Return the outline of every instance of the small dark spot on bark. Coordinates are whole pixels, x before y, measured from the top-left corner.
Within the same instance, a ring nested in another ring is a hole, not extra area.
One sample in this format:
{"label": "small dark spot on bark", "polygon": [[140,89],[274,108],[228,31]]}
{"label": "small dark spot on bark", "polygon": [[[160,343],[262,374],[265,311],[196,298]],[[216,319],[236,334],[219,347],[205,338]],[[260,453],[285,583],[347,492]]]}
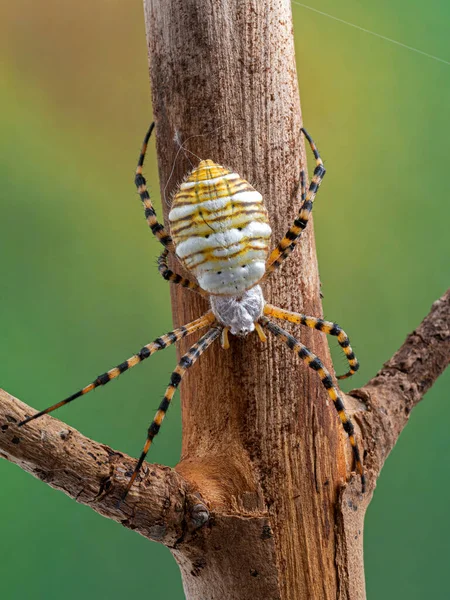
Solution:
{"label": "small dark spot on bark", "polygon": [[214,513],[210,513],[208,522],[208,526],[210,527],[214,527],[216,524],[216,519]]}
{"label": "small dark spot on bark", "polygon": [[111,474],[110,474],[104,478],[100,481],[100,485],[98,494],[97,494],[96,498],[100,498],[105,496],[110,489],[112,485],[111,476]]}
{"label": "small dark spot on bark", "polygon": [[258,571],[254,569],[251,569],[250,572],[251,576],[256,577],[259,575]]}
{"label": "small dark spot on bark", "polygon": [[131,519],[124,519],[126,520],[122,520],[121,523],[123,526],[128,528],[132,530],[136,529],[136,525],[134,525],[131,521]]}
{"label": "small dark spot on bark", "polygon": [[40,469],[35,469],[33,472],[36,477],[42,481],[46,481],[48,476],[48,473]]}
{"label": "small dark spot on bark", "polygon": [[19,444],[21,440],[20,439],[19,437],[15,436],[12,439],[12,443],[15,444]]}
{"label": "small dark spot on bark", "polygon": [[69,430],[65,429],[64,429],[59,432],[59,435],[62,440],[66,440],[70,435],[71,432]]}
{"label": "small dark spot on bark", "polygon": [[87,452],[87,455],[94,459],[95,461],[97,458],[93,453],[89,452]]}
{"label": "small dark spot on bark", "polygon": [[104,445],[102,445],[102,448],[106,451],[109,456],[123,456],[123,454],[119,452],[117,452],[113,450],[109,447]]}
{"label": "small dark spot on bark", "polygon": [[6,415],[6,419],[11,423],[17,423],[17,419],[9,415]]}
{"label": "small dark spot on bark", "polygon": [[9,427],[7,424],[5,424],[1,426],[1,430],[3,431],[7,431]]}
{"label": "small dark spot on bark", "polygon": [[273,537],[273,534],[270,525],[265,525],[262,530],[261,539],[269,539]]}
{"label": "small dark spot on bark", "polygon": [[193,563],[193,568],[191,572],[191,575],[195,577],[199,575],[202,569],[206,567],[206,560],[203,558],[197,558]]}

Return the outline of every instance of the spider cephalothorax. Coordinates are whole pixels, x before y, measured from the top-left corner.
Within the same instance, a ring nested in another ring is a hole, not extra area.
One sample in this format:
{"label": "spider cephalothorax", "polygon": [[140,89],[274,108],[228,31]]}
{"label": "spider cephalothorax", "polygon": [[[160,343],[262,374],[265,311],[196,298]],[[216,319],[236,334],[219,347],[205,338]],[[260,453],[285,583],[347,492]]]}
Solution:
{"label": "spider cephalothorax", "polygon": [[[105,384],[158,351],[200,329],[209,328],[181,359],[174,371],[164,397],[148,430],[146,443],[122,498],[126,497],[140,469],[152,442],[160,427],[175,392],[185,372],[217,338],[221,337],[223,349],[229,348],[228,333],[244,337],[255,330],[262,342],[266,340],[265,330],[269,331],[287,344],[309,367],[317,372],[336,409],[343,426],[348,435],[364,492],[365,478],[352,422],[346,414],[340,391],[319,358],[296,339],[268,318],[273,317],[313,328],[336,337],[347,357],[350,369],[342,378],[352,375],[359,366],[346,334],[337,324],[318,318],[288,311],[265,303],[260,284],[289,256],[307,225],[317,191],[325,174],[324,166],[314,143],[306,131],[301,129],[315,155],[316,167],[307,191],[305,183],[305,173],[301,171],[301,203],[299,213],[284,237],[269,255],[271,229],[261,195],[246,181],[237,174],[209,160],[203,160],[191,172],[175,194],[169,216],[170,235],[157,220],[142,172],[147,145],[154,127],[153,123],[145,138],[137,167],[135,181],[149,227],[165,248],[158,260],[158,268],[164,278],[209,298],[211,309],[204,315],[192,322],[158,338],[145,346],[128,360],[99,376],[96,380],[69,397],[23,421],[22,425],[80,397],[97,387]],[[186,278],[170,270],[167,263],[168,253],[173,253],[195,279]]]}

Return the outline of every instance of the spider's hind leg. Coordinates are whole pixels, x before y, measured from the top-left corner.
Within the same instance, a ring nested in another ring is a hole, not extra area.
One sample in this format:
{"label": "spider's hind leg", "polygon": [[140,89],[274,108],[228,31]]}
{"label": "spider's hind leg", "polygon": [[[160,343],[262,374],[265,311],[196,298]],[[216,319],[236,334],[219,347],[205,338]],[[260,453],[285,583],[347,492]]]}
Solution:
{"label": "spider's hind leg", "polygon": [[179,340],[200,329],[212,324],[216,319],[210,310],[208,313],[186,325],[176,329],[156,339],[152,342],[143,347],[140,351],[127,360],[110,370],[97,377],[95,381],[86,386],[79,391],[65,399],[27,418],[18,425],[21,426],[61,407],[86,394],[99,386],[105,385],[110,381],[141,362],[156,352],[165,348],[175,343]]}
{"label": "spider's hind leg", "polygon": [[295,338],[277,325],[271,322],[264,315],[260,320],[261,325],[266,328],[277,337],[278,337],[306,363],[309,367],[317,372],[327,392],[333,403],[345,431],[348,435],[354,458],[356,469],[361,478],[362,492],[365,493],[365,476],[360,453],[359,448],[356,441],[354,427],[352,422],[345,412],[345,408],[339,390],[334,384],[331,376],[318,357],[309,350]]}
{"label": "spider's hind leg", "polygon": [[343,329],[335,323],[323,320],[323,319],[289,311],[283,309],[269,304],[264,305],[264,315],[270,316],[290,322],[306,326],[312,329],[318,330],[329,335],[336,336],[339,344],[346,355],[350,369],[345,375],[337,376],[337,379],[344,379],[353,375],[359,368],[359,363],[354,353],[347,335]]}
{"label": "spider's hind leg", "polygon": [[121,501],[124,501],[136,478],[141,468],[154,438],[158,433],[175,392],[185,373],[196,361],[200,356],[214,341],[220,335],[222,326],[213,326],[198,340],[180,360],[177,366],[171,376],[170,383],[166,390],[164,397],[154,418],[148,429],[147,439],[139,459],[132,475],[122,496]]}

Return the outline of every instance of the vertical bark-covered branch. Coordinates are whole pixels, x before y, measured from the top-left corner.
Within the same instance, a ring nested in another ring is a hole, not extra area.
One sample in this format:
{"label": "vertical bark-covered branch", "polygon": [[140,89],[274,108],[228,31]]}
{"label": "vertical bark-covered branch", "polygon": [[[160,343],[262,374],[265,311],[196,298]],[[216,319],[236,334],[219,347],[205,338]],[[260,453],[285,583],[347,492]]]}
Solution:
{"label": "vertical bark-covered branch", "polygon": [[[177,470],[196,484],[216,513],[215,533],[205,534],[197,550],[177,551],[189,597],[209,598],[208,589],[221,598],[273,597],[286,598],[336,598],[338,586],[335,529],[335,505],[339,486],[347,476],[346,458],[339,425],[317,376],[309,371],[290,353],[271,340],[264,347],[253,338],[243,340],[233,339],[230,351],[224,351],[217,345],[205,355],[182,385],[183,428],[183,455]],[[300,169],[305,166],[303,142],[300,135],[301,117],[294,53],[290,4],[289,0],[145,0],[145,9],[161,189],[166,199],[191,167],[192,156],[181,153],[176,138],[195,154],[232,167],[262,193],[270,214],[274,242],[281,237],[292,221],[300,204],[298,189]],[[322,314],[312,222],[295,254],[263,289],[268,301],[318,316]],[[172,287],[173,314],[177,326],[192,319],[205,309],[204,301],[189,292]],[[302,340],[331,367],[326,339],[316,332],[302,332]],[[249,527],[258,522],[251,545],[262,561],[243,560],[249,551]],[[233,571],[233,577],[218,585],[218,572]],[[263,579],[267,583],[269,566],[274,590],[261,587]],[[214,550],[219,535],[221,551]],[[196,560],[202,569],[191,567]],[[164,201],[165,218],[169,204]]]}

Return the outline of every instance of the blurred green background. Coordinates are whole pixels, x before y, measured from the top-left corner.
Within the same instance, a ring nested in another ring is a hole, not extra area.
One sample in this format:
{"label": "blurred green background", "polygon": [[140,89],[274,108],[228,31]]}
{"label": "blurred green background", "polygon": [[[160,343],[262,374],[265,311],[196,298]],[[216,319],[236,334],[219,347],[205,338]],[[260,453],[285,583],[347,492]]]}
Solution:
{"label": "blurred green background", "polygon": [[[89,4],[55,0],[18,0],[3,6],[0,28],[1,217],[0,221],[1,283],[0,386],[39,409],[69,394],[171,327],[168,287],[157,274],[155,261],[159,248],[145,226],[133,186],[133,172],[141,139],[150,118],[146,44],[141,1],[90,0]],[[304,121],[324,156],[329,173],[315,209],[316,233],[326,317],[338,321],[349,332],[363,368],[345,390],[363,384],[390,357],[449,284],[449,181],[446,175],[450,129],[450,67],[295,5],[293,9]],[[183,595],[178,569],[168,551],[77,504],[7,462],[0,461],[1,595],[8,600],[142,597],[180,599]],[[372,600],[448,598],[450,583],[450,501],[449,373],[442,377],[418,407],[384,469],[368,514],[365,541],[368,598]],[[173,348],[108,387],[60,412],[58,416],[91,437],[136,456],[174,362]],[[450,4],[445,0],[414,1],[322,0],[316,8],[450,61]],[[180,413],[177,401],[152,452],[151,461],[174,465],[180,453]],[[147,170],[155,196],[158,192],[155,152],[151,147]],[[345,367],[342,357],[335,351],[337,369]]]}

